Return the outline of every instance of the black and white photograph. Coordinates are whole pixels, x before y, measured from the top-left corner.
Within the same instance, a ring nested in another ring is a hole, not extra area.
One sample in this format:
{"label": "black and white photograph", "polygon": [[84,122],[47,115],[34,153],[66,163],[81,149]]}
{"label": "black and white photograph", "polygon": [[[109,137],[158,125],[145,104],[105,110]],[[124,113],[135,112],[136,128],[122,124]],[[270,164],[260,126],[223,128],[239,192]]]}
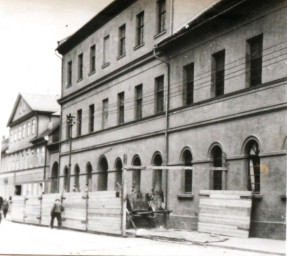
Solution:
{"label": "black and white photograph", "polygon": [[0,255],[93,255],[116,256],[243,256],[286,255],[287,87],[287,0],[0,0],[0,109],[1,156],[0,161]]}

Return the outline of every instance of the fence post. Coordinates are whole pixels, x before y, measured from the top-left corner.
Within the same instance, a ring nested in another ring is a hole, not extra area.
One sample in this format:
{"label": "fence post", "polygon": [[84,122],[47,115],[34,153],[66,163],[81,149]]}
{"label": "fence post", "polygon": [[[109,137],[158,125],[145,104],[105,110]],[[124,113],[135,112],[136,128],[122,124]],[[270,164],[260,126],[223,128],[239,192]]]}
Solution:
{"label": "fence post", "polygon": [[122,199],[121,197],[122,205],[122,236],[126,236],[126,200],[127,196],[126,179],[126,170],[125,166],[127,165],[127,155],[125,154],[123,158],[123,166],[124,166],[122,170]]}

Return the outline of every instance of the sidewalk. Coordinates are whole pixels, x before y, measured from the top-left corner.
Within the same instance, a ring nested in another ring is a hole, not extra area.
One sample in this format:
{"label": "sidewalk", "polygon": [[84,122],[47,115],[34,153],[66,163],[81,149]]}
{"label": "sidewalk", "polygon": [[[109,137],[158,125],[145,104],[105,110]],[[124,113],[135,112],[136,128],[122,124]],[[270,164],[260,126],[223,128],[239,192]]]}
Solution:
{"label": "sidewalk", "polygon": [[249,239],[214,235],[207,233],[202,233],[194,231],[186,231],[170,229],[169,230],[161,228],[163,229],[149,229],[127,230],[127,234],[132,236],[151,239],[156,240],[164,240],[177,242],[190,243],[198,245],[206,246],[219,247],[223,248],[254,252],[259,253],[263,253],[271,255],[286,255],[286,241],[278,240],[267,239],[257,238],[247,238]]}

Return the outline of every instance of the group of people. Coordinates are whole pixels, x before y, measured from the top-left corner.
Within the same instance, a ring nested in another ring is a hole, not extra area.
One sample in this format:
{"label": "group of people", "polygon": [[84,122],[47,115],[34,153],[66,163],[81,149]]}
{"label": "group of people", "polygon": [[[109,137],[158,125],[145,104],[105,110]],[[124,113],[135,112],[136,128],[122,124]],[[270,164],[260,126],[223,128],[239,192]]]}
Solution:
{"label": "group of people", "polygon": [[8,212],[9,206],[9,201],[5,199],[3,201],[3,199],[0,195],[0,224],[2,219],[2,215],[1,210],[3,213],[5,219]]}

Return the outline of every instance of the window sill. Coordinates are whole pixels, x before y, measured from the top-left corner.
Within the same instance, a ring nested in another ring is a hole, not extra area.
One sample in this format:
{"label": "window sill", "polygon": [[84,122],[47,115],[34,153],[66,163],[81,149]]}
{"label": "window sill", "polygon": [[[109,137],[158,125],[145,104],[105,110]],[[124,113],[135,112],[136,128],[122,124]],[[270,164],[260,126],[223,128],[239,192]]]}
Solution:
{"label": "window sill", "polygon": [[72,87],[72,84],[69,84],[65,87],[68,88]]}
{"label": "window sill", "polygon": [[119,60],[126,56],[126,54],[123,54],[119,56],[118,55],[117,60]]}
{"label": "window sill", "polygon": [[108,62],[102,65],[102,69],[103,69],[111,64],[109,63],[111,62]]}
{"label": "window sill", "polygon": [[155,39],[161,36],[167,32],[168,31],[164,30],[158,33],[159,34],[154,35],[154,39]]}
{"label": "window sill", "polygon": [[263,195],[261,194],[253,194],[252,197],[254,199],[261,200],[263,197]]}
{"label": "window sill", "polygon": [[192,194],[178,194],[177,197],[179,200],[192,200],[194,197],[194,195]]}
{"label": "window sill", "polygon": [[77,83],[81,82],[83,79],[84,78],[81,78],[77,80]]}
{"label": "window sill", "polygon": [[286,194],[282,194],[284,195],[280,195],[280,197],[282,201],[286,201]]}
{"label": "window sill", "polygon": [[95,69],[94,71],[92,71],[87,75],[90,76],[96,73]]}
{"label": "window sill", "polygon": [[136,50],[142,47],[143,45],[144,47],[144,43],[142,43],[134,47],[134,50]]}

